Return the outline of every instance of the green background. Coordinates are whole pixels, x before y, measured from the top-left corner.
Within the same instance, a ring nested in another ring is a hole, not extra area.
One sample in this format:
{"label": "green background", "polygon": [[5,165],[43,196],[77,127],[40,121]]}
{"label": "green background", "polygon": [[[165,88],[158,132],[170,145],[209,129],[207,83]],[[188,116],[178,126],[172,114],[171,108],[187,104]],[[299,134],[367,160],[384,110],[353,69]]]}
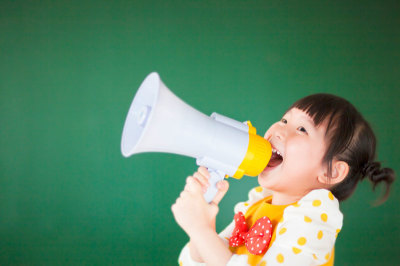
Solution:
{"label": "green background", "polygon": [[[400,132],[398,109],[400,102],[400,6],[398,1],[227,1],[0,1],[0,264],[31,265],[87,264],[144,265],[174,265],[187,237],[174,221],[170,208],[183,187],[186,177],[196,170],[195,159],[175,155],[151,153],[136,155],[127,159],[120,154],[120,141],[124,119],[134,94],[145,76],[152,71],[158,71],[166,85],[180,98],[207,115],[215,111],[240,121],[251,120],[261,135],[298,98],[317,92],[329,92],[345,97],[355,104],[371,123],[379,140],[379,160],[399,172],[400,145],[398,139]],[[391,196],[386,203],[376,208],[371,206],[381,190],[374,194],[368,181],[358,187],[354,196],[340,206],[344,214],[344,226],[336,245],[336,265],[396,265],[400,259],[398,244],[400,239],[399,182],[394,184]],[[218,231],[231,221],[234,203],[246,199],[248,189],[257,185],[257,179],[246,177],[239,181],[232,180],[230,190],[222,202],[217,224]]]}

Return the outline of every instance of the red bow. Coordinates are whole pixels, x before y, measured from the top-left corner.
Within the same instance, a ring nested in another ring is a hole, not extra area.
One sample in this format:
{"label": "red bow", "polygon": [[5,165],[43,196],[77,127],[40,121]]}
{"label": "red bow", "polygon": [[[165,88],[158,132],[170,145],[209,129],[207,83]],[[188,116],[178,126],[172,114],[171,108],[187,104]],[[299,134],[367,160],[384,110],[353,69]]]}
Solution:
{"label": "red bow", "polygon": [[270,220],[267,216],[262,217],[256,221],[254,225],[248,231],[245,218],[242,212],[238,212],[234,217],[235,223],[235,227],[233,231],[232,235],[229,240],[229,245],[232,247],[236,247],[241,245],[245,243],[247,249],[251,254],[255,255],[259,255],[265,252],[270,242],[272,235],[272,224]]}

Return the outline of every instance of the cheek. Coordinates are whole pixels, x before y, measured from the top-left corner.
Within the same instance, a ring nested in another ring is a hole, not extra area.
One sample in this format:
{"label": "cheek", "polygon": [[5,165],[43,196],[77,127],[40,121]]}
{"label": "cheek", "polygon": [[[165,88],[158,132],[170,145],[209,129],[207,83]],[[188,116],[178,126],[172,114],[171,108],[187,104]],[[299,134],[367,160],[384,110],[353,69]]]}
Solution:
{"label": "cheek", "polygon": [[296,157],[294,158],[298,157],[300,160],[300,158],[305,156],[309,157],[311,153],[311,149],[310,145],[306,142],[301,140],[302,139],[295,138],[288,141],[287,140],[286,147],[286,154],[291,157],[289,158]]}
{"label": "cheek", "polygon": [[299,170],[308,168],[312,168],[319,165],[322,157],[317,147],[313,147],[310,143],[302,141],[296,141],[287,144],[286,154],[287,162],[294,171],[298,171]]}

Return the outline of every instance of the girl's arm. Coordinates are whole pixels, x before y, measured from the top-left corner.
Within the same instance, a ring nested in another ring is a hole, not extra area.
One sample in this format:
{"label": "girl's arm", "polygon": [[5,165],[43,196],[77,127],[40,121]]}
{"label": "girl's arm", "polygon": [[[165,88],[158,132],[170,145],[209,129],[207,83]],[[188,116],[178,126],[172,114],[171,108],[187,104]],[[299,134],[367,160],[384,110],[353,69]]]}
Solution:
{"label": "girl's arm", "polygon": [[218,212],[218,204],[227,191],[229,186],[227,181],[223,181],[218,184],[219,191],[213,201],[209,205],[204,199],[202,185],[199,180],[193,177],[188,177],[185,189],[172,207],[172,211],[177,222],[188,235],[190,237],[191,241],[190,245],[192,258],[200,262],[202,261],[212,265],[223,265],[227,263],[232,255],[230,251],[223,241],[218,235],[215,230],[215,219]]}
{"label": "girl's arm", "polygon": [[[183,247],[183,248],[179,256],[179,265],[204,266],[203,260],[202,259],[198,253],[196,247],[195,249],[194,244],[192,241]],[[219,237],[223,242],[226,247],[230,246],[229,245],[229,238],[232,234],[235,224],[233,220],[223,231],[218,234]]]}
{"label": "girl's arm", "polygon": [[198,247],[197,247],[192,239],[191,239],[188,245],[190,251],[190,255],[193,260],[197,262],[203,262],[203,260],[198,251]]}
{"label": "girl's arm", "polygon": [[232,254],[223,241],[216,233],[214,230],[207,229],[200,232],[195,233],[191,236],[191,240],[195,245],[198,249],[197,250],[200,256],[207,265],[226,265],[231,258]]}

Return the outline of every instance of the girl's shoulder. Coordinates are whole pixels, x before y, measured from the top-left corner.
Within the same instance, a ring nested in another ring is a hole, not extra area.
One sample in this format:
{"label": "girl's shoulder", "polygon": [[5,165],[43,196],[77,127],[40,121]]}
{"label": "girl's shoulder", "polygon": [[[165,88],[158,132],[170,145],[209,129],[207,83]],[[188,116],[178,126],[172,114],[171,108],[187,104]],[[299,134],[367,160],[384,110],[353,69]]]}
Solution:
{"label": "girl's shoulder", "polygon": [[339,202],[329,190],[323,189],[317,189],[310,192],[295,204],[286,208],[283,217],[284,221],[292,222],[294,224],[303,224],[303,227],[311,228],[312,227],[318,227],[333,230],[338,233],[342,227],[343,219],[343,215],[339,207]]}
{"label": "girl's shoulder", "polygon": [[[337,228],[342,226],[343,215],[340,210],[339,206],[339,202],[329,190],[323,189],[317,189],[313,190],[307,194],[295,204],[292,205],[286,208],[285,212],[284,217],[289,215],[294,216],[302,216],[309,215],[318,221],[323,223],[334,224]],[[308,216],[303,218],[306,220]]]}
{"label": "girl's shoulder", "polygon": [[339,209],[339,202],[332,193],[332,192],[326,189],[315,189],[310,192],[303,197],[303,198],[298,201],[298,204],[306,204],[304,205],[310,207],[310,203],[312,207],[328,207],[336,209]]}

